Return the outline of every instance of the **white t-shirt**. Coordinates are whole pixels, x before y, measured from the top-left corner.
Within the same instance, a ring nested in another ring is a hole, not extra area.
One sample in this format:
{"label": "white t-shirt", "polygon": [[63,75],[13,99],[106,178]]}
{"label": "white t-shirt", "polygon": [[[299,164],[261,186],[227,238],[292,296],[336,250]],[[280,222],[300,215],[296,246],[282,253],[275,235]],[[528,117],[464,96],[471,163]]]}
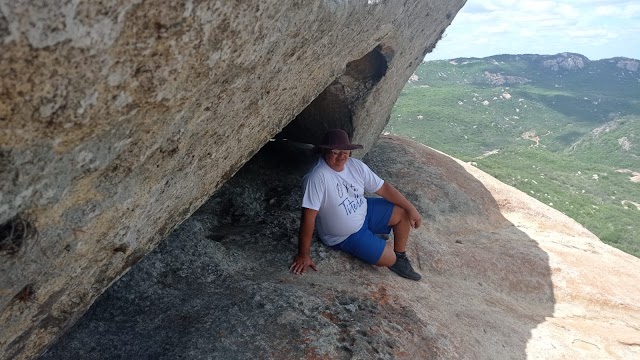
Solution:
{"label": "white t-shirt", "polygon": [[378,191],[382,186],[384,181],[371,171],[369,167],[360,160],[352,158],[348,159],[343,170],[338,172],[330,168],[322,157],[315,166],[303,179],[304,193],[302,207],[319,211],[316,220],[316,228],[319,236],[324,243],[330,246],[340,243],[350,235],[358,231],[364,223],[367,211],[367,203],[364,195],[364,191],[372,193]]}

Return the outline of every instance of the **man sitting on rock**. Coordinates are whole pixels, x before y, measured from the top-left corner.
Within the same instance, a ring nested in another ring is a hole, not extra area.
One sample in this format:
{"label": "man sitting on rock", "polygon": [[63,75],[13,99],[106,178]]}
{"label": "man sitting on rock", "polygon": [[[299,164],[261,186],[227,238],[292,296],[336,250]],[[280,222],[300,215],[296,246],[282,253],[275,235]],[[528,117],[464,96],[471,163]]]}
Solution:
{"label": "man sitting on rock", "polygon": [[[304,191],[299,238],[298,252],[290,268],[293,273],[301,274],[309,267],[317,271],[316,266],[310,255],[310,250],[313,232],[316,225],[318,234],[323,243],[335,249],[342,250],[367,263],[386,267],[403,277],[418,281],[422,276],[414,271],[405,253],[410,227],[418,228],[421,223],[421,216],[413,205],[391,185],[385,182],[373,172],[361,161],[350,157],[350,150],[363,148],[362,145],[352,144],[346,132],[339,129],[327,131],[319,147],[322,152],[321,157],[315,166],[304,178]],[[394,245],[389,244],[375,234],[389,234],[392,228],[394,233]],[[364,191],[377,194],[383,198],[364,198]]]}

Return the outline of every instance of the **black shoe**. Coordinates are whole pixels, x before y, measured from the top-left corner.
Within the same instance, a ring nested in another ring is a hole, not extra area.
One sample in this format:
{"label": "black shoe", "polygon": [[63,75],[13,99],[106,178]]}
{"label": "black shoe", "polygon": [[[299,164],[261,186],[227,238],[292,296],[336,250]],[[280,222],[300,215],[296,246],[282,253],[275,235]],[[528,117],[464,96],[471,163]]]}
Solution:
{"label": "black shoe", "polygon": [[397,260],[393,265],[388,268],[397,274],[402,277],[413,280],[418,281],[421,279],[421,275],[414,271],[410,262],[406,255],[401,255],[397,254]]}

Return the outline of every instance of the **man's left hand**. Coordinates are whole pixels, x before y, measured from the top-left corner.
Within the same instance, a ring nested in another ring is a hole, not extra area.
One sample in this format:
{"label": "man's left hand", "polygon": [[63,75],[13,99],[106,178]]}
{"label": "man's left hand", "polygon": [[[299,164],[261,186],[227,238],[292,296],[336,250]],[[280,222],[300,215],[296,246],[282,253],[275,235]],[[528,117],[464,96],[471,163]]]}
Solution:
{"label": "man's left hand", "polygon": [[411,227],[415,229],[419,228],[422,220],[420,215],[415,207],[409,211],[408,212]]}

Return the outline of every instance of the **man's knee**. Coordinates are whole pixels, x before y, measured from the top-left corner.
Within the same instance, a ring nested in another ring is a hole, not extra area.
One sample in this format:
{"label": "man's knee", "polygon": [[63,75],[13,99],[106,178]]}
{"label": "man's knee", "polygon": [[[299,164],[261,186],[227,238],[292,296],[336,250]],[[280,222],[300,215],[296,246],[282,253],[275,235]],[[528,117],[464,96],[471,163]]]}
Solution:
{"label": "man's knee", "polygon": [[400,223],[401,222],[409,222],[409,216],[405,209],[402,208],[398,206],[394,206],[393,212],[389,222],[389,226],[394,226]]}

